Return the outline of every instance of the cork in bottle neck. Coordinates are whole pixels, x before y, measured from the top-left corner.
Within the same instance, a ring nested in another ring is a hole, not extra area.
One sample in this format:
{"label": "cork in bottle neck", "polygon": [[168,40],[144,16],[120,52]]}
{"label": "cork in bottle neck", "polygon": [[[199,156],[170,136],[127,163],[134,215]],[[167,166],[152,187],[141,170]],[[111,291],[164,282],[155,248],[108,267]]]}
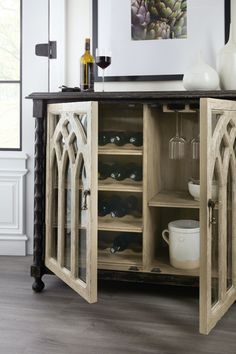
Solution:
{"label": "cork in bottle neck", "polygon": [[90,51],[90,38],[86,38],[85,41],[85,51]]}

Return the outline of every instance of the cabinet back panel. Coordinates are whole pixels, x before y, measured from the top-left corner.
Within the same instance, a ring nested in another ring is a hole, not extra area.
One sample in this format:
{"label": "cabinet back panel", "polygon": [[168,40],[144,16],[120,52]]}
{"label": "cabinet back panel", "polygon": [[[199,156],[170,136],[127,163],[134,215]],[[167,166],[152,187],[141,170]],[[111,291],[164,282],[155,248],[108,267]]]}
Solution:
{"label": "cabinet back panel", "polygon": [[188,182],[190,178],[198,178],[199,164],[199,160],[193,160],[191,156],[191,143],[192,138],[197,137],[199,133],[199,122],[197,113],[179,113],[179,131],[181,136],[181,130],[180,126],[182,125],[182,135],[186,140],[186,153],[184,158],[180,160],[171,160],[169,157],[169,140],[176,135],[176,117],[175,113],[164,113],[159,110],[156,110],[156,115],[152,114],[151,119],[155,119],[155,124],[157,125],[160,132],[159,137],[160,140],[154,142],[157,146],[157,150],[161,149],[158,156],[160,159],[159,163],[161,176],[159,190],[188,190]]}
{"label": "cabinet back panel", "polygon": [[143,127],[143,106],[140,104],[112,104],[99,104],[99,131],[106,130],[129,131],[142,131]]}

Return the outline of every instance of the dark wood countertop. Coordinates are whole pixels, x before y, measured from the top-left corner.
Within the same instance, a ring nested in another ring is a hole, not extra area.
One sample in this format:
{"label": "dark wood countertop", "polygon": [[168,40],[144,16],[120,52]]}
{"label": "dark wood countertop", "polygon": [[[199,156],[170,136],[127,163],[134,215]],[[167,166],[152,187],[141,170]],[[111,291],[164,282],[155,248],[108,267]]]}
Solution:
{"label": "dark wood countertop", "polygon": [[219,90],[215,91],[142,91],[132,92],[134,91],[120,92],[38,92],[32,93],[25,98],[33,100],[33,117],[38,118],[43,118],[45,113],[47,104],[65,102],[93,101],[97,101],[105,103],[117,102],[118,103],[133,103],[162,105],[163,104],[199,104],[199,99],[204,98],[229,99],[236,100],[236,91],[224,91]]}
{"label": "dark wood countertop", "polygon": [[216,91],[145,91],[139,92],[141,91],[133,92],[135,91],[117,92],[49,92],[38,92],[32,93],[25,98],[36,100],[59,101],[93,101],[132,101],[139,101],[141,100],[146,102],[151,101],[159,100],[176,99],[189,99],[198,100],[196,99],[207,97],[223,99],[236,99],[236,91],[226,91],[218,90]]}

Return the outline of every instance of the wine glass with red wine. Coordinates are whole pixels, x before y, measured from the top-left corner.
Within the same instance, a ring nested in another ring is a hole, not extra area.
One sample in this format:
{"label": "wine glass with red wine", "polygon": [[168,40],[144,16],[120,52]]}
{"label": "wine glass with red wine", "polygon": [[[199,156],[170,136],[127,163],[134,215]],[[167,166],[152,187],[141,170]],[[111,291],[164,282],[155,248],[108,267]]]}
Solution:
{"label": "wine glass with red wine", "polygon": [[95,61],[97,65],[101,68],[103,73],[102,78],[102,90],[104,93],[104,72],[107,67],[111,64],[111,52],[109,49],[105,48],[97,48],[96,51]]}

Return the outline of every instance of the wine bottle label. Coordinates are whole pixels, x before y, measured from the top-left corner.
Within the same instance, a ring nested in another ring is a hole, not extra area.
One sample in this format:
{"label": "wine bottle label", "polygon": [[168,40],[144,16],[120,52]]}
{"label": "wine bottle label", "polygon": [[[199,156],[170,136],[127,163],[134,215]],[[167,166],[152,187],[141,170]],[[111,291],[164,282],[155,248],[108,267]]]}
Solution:
{"label": "wine bottle label", "polygon": [[81,64],[80,79],[81,84],[80,86],[81,90],[85,91],[86,90],[93,91],[94,89],[94,63],[88,63],[86,64]]}

